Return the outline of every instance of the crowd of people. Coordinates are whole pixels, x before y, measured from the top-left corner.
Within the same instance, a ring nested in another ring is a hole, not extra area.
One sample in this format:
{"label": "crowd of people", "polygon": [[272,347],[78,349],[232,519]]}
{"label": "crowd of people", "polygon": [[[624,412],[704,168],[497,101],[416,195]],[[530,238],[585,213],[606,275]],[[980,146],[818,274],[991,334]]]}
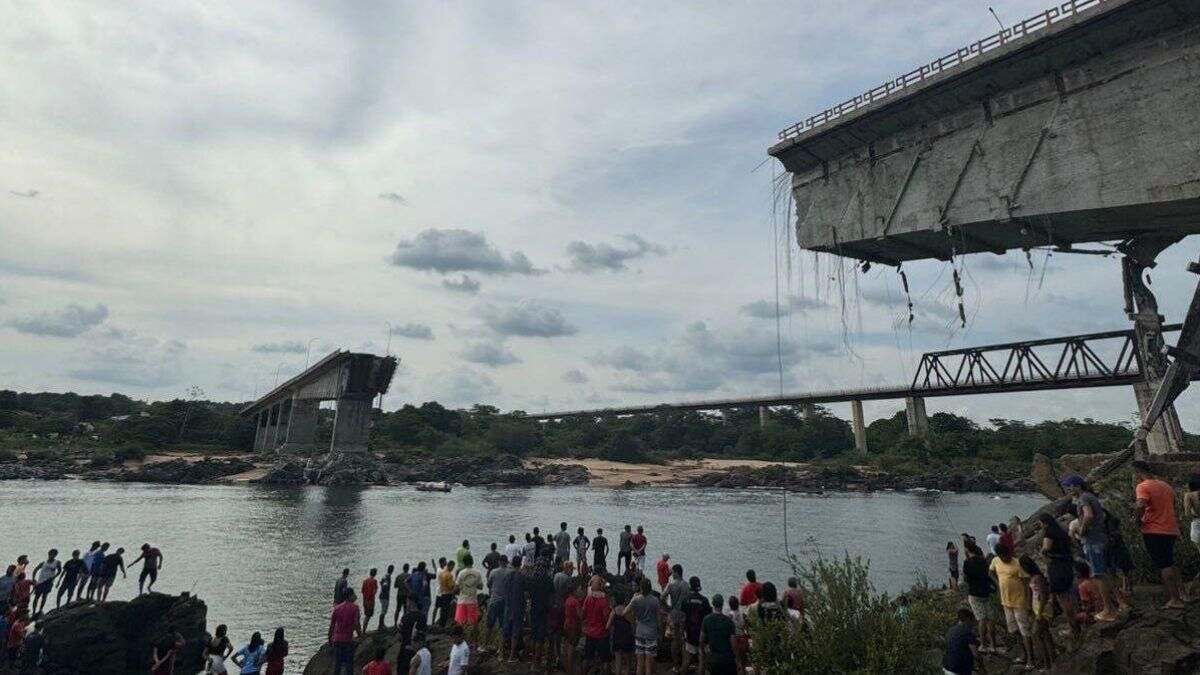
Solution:
{"label": "crowd of people", "polygon": [[650,675],[660,652],[670,652],[677,674],[694,670],[719,675],[739,675],[746,670],[749,645],[747,622],[763,621],[803,622],[804,601],[799,582],[792,578],[782,594],[772,582],[760,582],[753,570],[746,571],[746,581],[734,593],[706,595],[699,577],[686,577],[683,567],[664,552],[651,571],[645,569],[648,543],[644,528],[626,525],[619,535],[616,567],[609,568],[609,543],[601,527],[590,538],[581,526],[572,535],[565,521],[552,536],[535,527],[520,540],[511,534],[503,546],[493,542],[478,563],[467,539],[450,558],[387,566],[383,574],[372,567],[356,587],[347,567],[335,581],[328,633],[336,675],[352,675],[357,641],[372,627],[378,609],[377,630],[387,629],[391,603],[390,629],[399,633],[401,651],[393,665],[380,653],[361,671],[367,675],[430,675],[429,628],[432,624],[449,632],[453,641],[448,654],[448,675],[462,675],[470,665],[472,649],[487,649],[487,634],[498,638],[498,657],[512,663],[520,661],[573,675],[604,673]]}
{"label": "crowd of people", "polygon": [[[3,643],[0,660],[34,667],[41,658],[43,638],[36,622],[45,612],[50,596],[54,595],[56,608],[73,601],[102,602],[106,601],[119,573],[126,579],[125,548],[113,548],[109,542],[94,541],[85,553],[77,549],[72,551],[68,559],[62,561],[58,549],[49,549],[46,559],[31,567],[28,554],[19,555],[13,564],[8,565],[0,582],[0,639]],[[163,564],[163,556],[158,548],[146,543],[141,546],[139,556],[130,562],[130,566],[143,563],[138,583],[138,595],[152,590]]]}
{"label": "crowd of people", "polygon": [[[1009,638],[1016,644],[1012,661],[1027,671],[1052,671],[1063,639],[1078,645],[1084,624],[1114,622],[1131,607],[1133,561],[1118,518],[1107,510],[1088,483],[1080,475],[1067,475],[1060,484],[1072,499],[1067,507],[1066,528],[1053,514],[1042,511],[1033,523],[1024,524],[1019,520],[991,526],[982,546],[970,534],[962,534],[961,546],[947,542],[951,589],[966,587],[966,606],[959,609],[958,620],[947,635],[943,669],[947,674],[965,675],[986,670],[981,654],[1005,655],[1010,653],[996,627],[1001,621]],[[1184,589],[1175,562],[1175,544],[1180,534],[1175,511],[1175,492],[1171,485],[1157,477],[1148,463],[1132,462],[1135,483],[1133,511],[1150,564],[1158,571],[1165,591],[1164,611],[1185,608]],[[1200,547],[1200,476],[1190,477],[1183,502],[1192,543]]]}

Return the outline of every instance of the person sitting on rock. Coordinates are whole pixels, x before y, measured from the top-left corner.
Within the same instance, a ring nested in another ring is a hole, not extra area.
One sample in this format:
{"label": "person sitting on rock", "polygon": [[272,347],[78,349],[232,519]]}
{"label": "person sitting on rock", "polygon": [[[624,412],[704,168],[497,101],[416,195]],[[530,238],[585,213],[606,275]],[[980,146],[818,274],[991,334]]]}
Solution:
{"label": "person sitting on rock", "polygon": [[390,665],[386,660],[386,650],[383,648],[378,648],[375,653],[374,658],[365,665],[362,671],[362,675],[392,675],[392,670]]}

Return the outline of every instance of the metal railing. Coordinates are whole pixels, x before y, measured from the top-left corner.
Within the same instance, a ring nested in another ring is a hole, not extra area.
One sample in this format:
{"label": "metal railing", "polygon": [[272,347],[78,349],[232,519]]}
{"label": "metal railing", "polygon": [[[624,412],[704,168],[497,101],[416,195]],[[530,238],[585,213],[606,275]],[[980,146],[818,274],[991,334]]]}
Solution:
{"label": "metal railing", "polygon": [[777,136],[781,140],[797,136],[849,113],[917,85],[934,76],[957,68],[972,61],[985,53],[1031,36],[1061,21],[1104,5],[1114,0],[1068,0],[1037,15],[1026,19],[1008,28],[999,31],[876,87],[783,129]]}

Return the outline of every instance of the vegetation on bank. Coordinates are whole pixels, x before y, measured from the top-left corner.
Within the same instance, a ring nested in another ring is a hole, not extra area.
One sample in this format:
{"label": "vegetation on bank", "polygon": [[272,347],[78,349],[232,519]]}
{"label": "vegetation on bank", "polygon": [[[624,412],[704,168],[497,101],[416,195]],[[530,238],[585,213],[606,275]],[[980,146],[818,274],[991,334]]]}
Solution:
{"label": "vegetation on bank", "polygon": [[[617,461],[642,462],[705,457],[753,458],[786,461],[826,460],[831,464],[858,462],[849,423],[820,407],[806,419],[793,407],[771,410],[763,426],[755,409],[734,409],[711,413],[667,410],[633,417],[535,422],[520,412],[502,414],[494,407],[479,405],[463,410],[449,409],[433,401],[376,414],[370,440],[373,448],[397,460],[414,453],[453,456],[502,453],[521,455],[604,458]],[[0,451],[63,450],[85,452],[99,463],[135,458],[155,450],[176,448],[212,454],[247,451],[253,445],[254,425],[237,414],[242,405],[191,398],[145,403],[117,393],[108,396],[0,391]],[[1066,453],[1109,451],[1126,446],[1132,435],[1130,424],[1071,419],[1031,424],[1015,420],[991,419],[986,426],[950,413],[931,414],[928,440],[909,438],[903,409],[890,418],[877,419],[868,426],[867,438],[873,462],[892,472],[928,470],[932,464],[1026,464],[1036,451],[1051,456]],[[317,441],[328,440],[332,425],[333,410],[321,410]],[[1197,436],[1187,436],[1190,447],[1200,448]]]}

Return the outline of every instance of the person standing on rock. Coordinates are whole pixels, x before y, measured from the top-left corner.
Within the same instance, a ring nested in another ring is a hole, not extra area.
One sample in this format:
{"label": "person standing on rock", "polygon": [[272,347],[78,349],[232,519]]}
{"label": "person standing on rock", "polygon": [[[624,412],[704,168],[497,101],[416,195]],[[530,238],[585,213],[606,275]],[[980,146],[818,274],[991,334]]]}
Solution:
{"label": "person standing on rock", "polygon": [[990,556],[996,556],[996,546],[1000,541],[1001,536],[997,525],[992,525],[989,533],[986,538],[987,551]]}
{"label": "person standing on rock", "polygon": [[400,617],[406,609],[409,595],[409,589],[410,567],[408,563],[404,563],[399,574],[395,578],[394,583],[396,598],[396,605],[393,615],[393,626],[398,629],[400,625]]}
{"label": "person standing on rock", "polygon": [[151,662],[151,675],[173,675],[178,654],[185,644],[182,636],[174,627],[170,627],[162,641],[153,648]]}
{"label": "person standing on rock", "polygon": [[594,571],[598,573],[606,570],[606,563],[608,551],[608,541],[603,535],[603,528],[597,528],[596,535],[592,541],[593,557],[594,564],[593,565]]}
{"label": "person standing on rock", "polygon": [[94,565],[97,553],[100,547],[100,541],[93,541],[87,552],[82,557],[83,566],[78,581],[78,587],[75,592],[75,598],[82,600],[84,597],[90,577],[97,571]]}
{"label": "person standing on rock", "polygon": [[[1096,621],[1105,622],[1115,621],[1118,616],[1113,606],[1112,591],[1108,582],[1109,568],[1108,538],[1105,524],[1106,512],[1100,500],[1081,476],[1072,473],[1062,480],[1061,484],[1073,499],[1079,515],[1079,538],[1081,552],[1091,571],[1092,576],[1099,589],[1103,609],[1094,617]],[[1055,578],[1054,567],[1064,565],[1061,559],[1052,559],[1048,570],[1052,587]],[[1073,573],[1073,560],[1069,556],[1069,540],[1066,561]],[[1073,627],[1078,634],[1078,624],[1074,622]],[[1056,520],[1053,526],[1061,530]]]}
{"label": "person standing on rock", "polygon": [[489,551],[482,560],[482,565],[484,572],[485,579],[490,576],[491,572],[498,567],[500,558],[502,554],[498,551],[498,546],[496,542],[491,542]]}
{"label": "person standing on rock", "polygon": [[464,539],[455,554],[455,561],[457,569],[461,570],[464,565],[464,560],[466,556],[471,554],[469,540]]}
{"label": "person standing on rock", "polygon": [[214,636],[207,640],[204,647],[205,673],[209,675],[227,675],[227,669],[224,662],[233,652],[232,646],[228,638],[226,625],[221,624],[216,627]]}
{"label": "person standing on rock", "polygon": [[559,532],[554,536],[554,540],[556,548],[556,562],[560,565],[564,562],[570,559],[570,555],[572,539],[568,531],[566,522],[561,522]]}
{"label": "person standing on rock", "polygon": [[379,585],[378,598],[380,610],[378,629],[383,630],[385,626],[385,620],[390,606],[392,586],[392,582],[395,566],[391,564],[389,564],[384,575],[381,580]]}
{"label": "person standing on rock", "polygon": [[994,584],[988,572],[988,563],[981,549],[971,540],[964,543],[966,555],[962,568],[963,579],[967,587],[967,600],[973,615],[978,621],[980,635],[982,640],[981,653],[990,653],[998,650],[996,643],[995,626],[996,613],[991,599]]}
{"label": "person standing on rock", "polygon": [[139,596],[145,592],[151,592],[156,581],[163,562],[163,556],[160,550],[145,542],[141,547],[141,555],[129,564],[132,565],[142,560],[143,566],[138,580]]}
{"label": "person standing on rock", "polygon": [[942,663],[943,670],[946,675],[973,675],[973,673],[986,673],[984,662],[978,655],[985,652],[979,645],[975,633],[976,618],[970,609],[963,608],[958,610],[957,623],[950,628],[945,639],[946,648]]}
{"label": "person standing on rock", "polygon": [[63,595],[66,592],[68,604],[72,599],[75,591],[80,585],[78,579],[83,573],[83,562],[81,558],[79,549],[71,552],[71,558],[63,565],[63,571],[58,584],[58,591],[56,597],[56,608],[61,606]]}
{"label": "person standing on rock", "polygon": [[455,626],[451,632],[452,645],[449,654],[447,675],[465,675],[468,671],[470,660],[470,647],[464,638],[464,632],[462,626]]}
{"label": "person standing on rock", "polygon": [[[232,661],[239,669],[239,675],[259,675],[265,658],[265,651],[264,642],[260,632],[254,632],[251,637],[250,642],[232,655]],[[346,671],[352,675],[352,662],[351,669]]]}
{"label": "person standing on rock", "polygon": [[642,578],[632,599],[625,607],[625,618],[635,624],[635,649],[636,675],[653,675],[658,649],[659,626],[662,613],[660,601],[652,595],[651,583],[648,579]]}
{"label": "person standing on rock", "polygon": [[612,610],[611,605],[604,591],[604,579],[597,574],[590,579],[588,593],[582,605],[582,627],[585,640],[584,655],[585,672],[604,671],[611,657],[611,652],[608,631],[608,620]]}
{"label": "person standing on rock", "polygon": [[86,565],[89,572],[89,583],[87,589],[87,599],[92,600],[96,595],[103,579],[103,562],[110,545],[107,541],[94,549],[89,554],[91,562]]}
{"label": "person standing on rock", "polygon": [[647,542],[643,527],[639,525],[635,533],[631,538],[631,542],[633,560],[639,569],[646,570],[645,560],[646,556]]}
{"label": "person standing on rock", "polygon": [[377,579],[378,572],[377,568],[370,568],[368,576],[363,581],[361,585],[362,611],[363,616],[362,625],[362,632],[364,633],[369,629],[371,620],[374,614],[375,604],[376,597],[379,589],[379,583]]}
{"label": "person standing on rock", "polygon": [[762,585],[757,579],[755,570],[751,569],[745,572],[746,583],[742,585],[739,595],[739,599],[740,605],[748,610],[751,606],[758,602],[758,598]]}
{"label": "person standing on rock", "polygon": [[495,569],[487,577],[488,598],[486,624],[489,630],[499,625],[503,632],[503,627],[505,612],[505,600],[509,578],[514,571],[509,567],[507,557],[501,556]]}
{"label": "person standing on rock", "polygon": [[657,578],[660,590],[664,592],[671,579],[671,574],[670,555],[665,552],[656,564],[656,570]]}
{"label": "person standing on rock", "polygon": [[952,541],[948,541],[946,547],[946,553],[948,558],[949,574],[949,587],[951,591],[957,591],[958,587],[959,573],[959,550]]}
{"label": "person standing on rock", "polygon": [[[686,616],[683,605],[691,591],[689,584],[683,577],[683,567],[677,563],[671,570],[671,581],[661,589],[666,602],[666,606],[669,610],[669,628],[668,633],[672,636],[671,657],[677,671],[684,672],[679,670],[684,662],[684,637]],[[635,565],[628,569],[636,569]]]}
{"label": "person standing on rock", "polygon": [[583,527],[577,527],[577,534],[572,543],[575,553],[575,558],[576,566],[583,568],[587,562],[587,555],[592,545],[591,541],[586,535]]}
{"label": "person standing on rock", "polygon": [[[362,635],[360,620],[360,610],[355,603],[356,597],[352,590],[347,590],[343,600],[332,610],[327,637],[333,651],[334,661],[333,675],[353,675],[355,643],[355,637]],[[261,635],[256,634],[261,644]]]}
{"label": "person standing on rock", "polygon": [[999,589],[1001,604],[1004,610],[1008,635],[1020,635],[1018,643],[1022,654],[1013,662],[1019,664],[1033,664],[1032,634],[1033,626],[1030,604],[1029,576],[1022,568],[1010,549],[1002,545],[998,545],[996,555],[990,563],[989,570]]}
{"label": "person standing on rock", "polygon": [[103,561],[102,568],[103,579],[101,583],[99,602],[105,602],[106,601],[112,586],[115,581],[116,574],[119,570],[123,579],[127,578],[125,564],[123,558],[124,549],[119,546],[113,554],[106,555]]}
{"label": "person standing on rock", "polygon": [[618,569],[617,570],[618,574],[623,573],[629,566],[632,562],[632,547],[631,545],[632,531],[631,525],[626,524],[619,535]]}
{"label": "person standing on rock", "polygon": [[431,622],[443,628],[447,625],[452,617],[453,611],[455,585],[454,581],[455,567],[455,561],[445,561],[445,564],[441,566],[436,576],[438,587],[438,593]]}
{"label": "person standing on rock", "polygon": [[35,580],[35,584],[32,608],[32,615],[37,616],[42,612],[55,582],[62,570],[62,563],[57,559],[58,549],[49,549],[47,560],[39,563],[34,569],[32,575]]}
{"label": "person standing on rock", "polygon": [[427,645],[422,641],[419,647],[408,664],[408,675],[432,675],[431,667],[432,663],[432,657]]}
{"label": "person standing on rock", "polygon": [[333,603],[335,606],[341,603],[344,599],[346,595],[350,590],[349,576],[350,572],[349,568],[344,568],[338,580],[335,584],[333,596]]}
{"label": "person standing on rock", "polygon": [[524,629],[526,610],[527,588],[527,576],[522,569],[522,558],[518,556],[513,562],[513,572],[507,579],[503,598],[505,610],[502,635],[503,640],[500,658],[504,658],[507,650],[507,662],[516,663],[518,646]]}
{"label": "person standing on rock", "polygon": [[1135,476],[1135,512],[1143,537],[1146,550],[1155,569],[1159,570],[1166,590],[1167,601],[1163,608],[1170,609],[1184,609],[1179,573],[1174,564],[1174,546],[1179,534],[1174,508],[1174,491],[1167,483],[1156,478],[1148,463],[1139,460],[1131,463]]}
{"label": "person standing on rock", "polygon": [[517,556],[522,555],[522,545],[516,542],[516,536],[510,534],[508,538],[508,542],[505,546],[503,554],[511,563]]}
{"label": "person standing on rock", "polygon": [[455,583],[458,594],[454,618],[457,625],[467,627],[475,625],[479,621],[478,595],[483,586],[483,579],[481,573],[473,567],[474,561],[472,555],[468,554],[463,558],[463,566],[456,575]]}

